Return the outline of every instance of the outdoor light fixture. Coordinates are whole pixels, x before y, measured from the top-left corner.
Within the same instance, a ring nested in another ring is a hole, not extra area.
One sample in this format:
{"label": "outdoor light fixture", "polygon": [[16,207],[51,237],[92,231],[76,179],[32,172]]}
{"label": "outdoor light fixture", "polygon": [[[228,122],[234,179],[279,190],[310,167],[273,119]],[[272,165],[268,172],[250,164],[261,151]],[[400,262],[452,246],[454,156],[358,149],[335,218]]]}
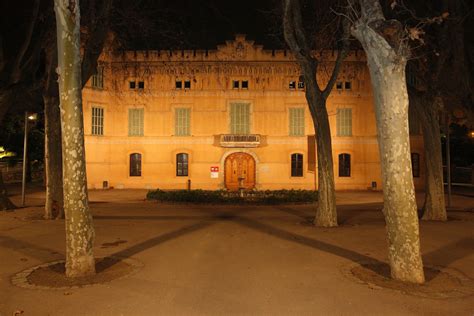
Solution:
{"label": "outdoor light fixture", "polygon": [[28,120],[33,121],[37,120],[38,116],[38,114],[36,113],[32,113],[34,114],[29,114],[28,116]]}
{"label": "outdoor light fixture", "polygon": [[25,127],[24,134],[24,149],[23,153],[22,178],[22,205],[24,208],[25,204],[25,198],[26,178],[26,167],[27,153],[28,131],[28,121],[33,121],[37,120],[39,114],[35,113],[31,113],[25,112],[25,116],[24,123]]}

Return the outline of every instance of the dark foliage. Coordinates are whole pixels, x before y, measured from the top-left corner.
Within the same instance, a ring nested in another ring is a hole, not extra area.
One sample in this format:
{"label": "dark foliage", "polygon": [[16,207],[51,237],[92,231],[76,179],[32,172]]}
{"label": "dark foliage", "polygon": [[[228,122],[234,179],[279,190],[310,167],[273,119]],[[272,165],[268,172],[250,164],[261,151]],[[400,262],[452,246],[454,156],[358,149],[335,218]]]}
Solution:
{"label": "dark foliage", "polygon": [[264,191],[253,191],[245,192],[243,197],[239,196],[239,192],[233,192],[222,190],[217,191],[205,190],[174,190],[166,191],[158,189],[157,190],[149,191],[147,195],[147,199],[165,202],[192,203],[240,204],[270,204],[293,203],[311,203],[317,201],[317,191],[309,190],[278,190],[272,191],[268,190]]}

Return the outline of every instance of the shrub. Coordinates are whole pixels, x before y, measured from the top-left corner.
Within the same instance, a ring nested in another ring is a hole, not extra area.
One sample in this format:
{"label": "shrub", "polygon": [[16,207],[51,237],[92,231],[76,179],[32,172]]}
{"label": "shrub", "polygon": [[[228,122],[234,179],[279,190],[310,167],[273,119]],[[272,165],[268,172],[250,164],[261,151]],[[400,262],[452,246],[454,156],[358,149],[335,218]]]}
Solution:
{"label": "shrub", "polygon": [[259,204],[301,203],[309,203],[317,201],[317,191],[309,190],[272,190],[260,191],[254,190],[245,192],[243,197],[240,196],[239,192],[235,192],[223,190],[211,191],[213,190],[172,190],[166,191],[159,189],[147,192],[147,199],[151,200],[155,200],[163,202],[200,203],[236,204],[244,204],[248,203]]}

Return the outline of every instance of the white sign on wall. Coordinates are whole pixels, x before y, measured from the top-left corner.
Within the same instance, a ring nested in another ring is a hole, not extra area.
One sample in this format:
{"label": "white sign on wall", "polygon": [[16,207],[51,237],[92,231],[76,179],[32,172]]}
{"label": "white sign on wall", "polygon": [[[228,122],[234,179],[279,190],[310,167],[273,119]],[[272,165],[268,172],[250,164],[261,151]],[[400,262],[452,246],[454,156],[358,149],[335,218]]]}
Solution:
{"label": "white sign on wall", "polygon": [[218,178],[219,176],[219,167],[217,166],[211,166],[210,169],[210,177],[213,178]]}

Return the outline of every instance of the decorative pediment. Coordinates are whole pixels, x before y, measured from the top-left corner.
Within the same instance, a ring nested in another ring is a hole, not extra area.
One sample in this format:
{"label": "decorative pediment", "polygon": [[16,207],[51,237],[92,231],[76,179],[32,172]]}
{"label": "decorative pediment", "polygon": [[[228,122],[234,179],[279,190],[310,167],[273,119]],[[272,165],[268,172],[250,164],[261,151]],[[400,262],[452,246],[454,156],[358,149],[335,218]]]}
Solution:
{"label": "decorative pediment", "polygon": [[263,45],[255,45],[255,42],[251,40],[247,40],[245,35],[241,34],[237,34],[234,40],[229,40],[224,44],[217,47],[216,57],[220,60],[231,60],[235,61],[244,60],[256,60],[263,55]]}

